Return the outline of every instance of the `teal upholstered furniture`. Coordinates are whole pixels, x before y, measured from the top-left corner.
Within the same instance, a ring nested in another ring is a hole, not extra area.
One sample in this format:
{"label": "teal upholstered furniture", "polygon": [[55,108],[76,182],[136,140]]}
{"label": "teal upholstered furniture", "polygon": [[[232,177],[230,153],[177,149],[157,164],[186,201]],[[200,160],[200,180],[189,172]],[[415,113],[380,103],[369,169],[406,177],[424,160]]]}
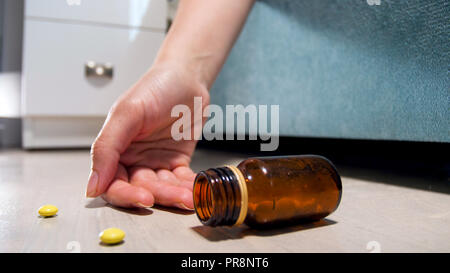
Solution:
{"label": "teal upholstered furniture", "polygon": [[381,0],[381,5],[368,5],[365,0],[269,0],[257,1],[240,36],[212,90],[212,103],[221,105],[232,104],[280,104],[280,135],[294,136],[450,142],[450,72],[450,9],[449,0],[425,1],[417,0],[407,1]]}

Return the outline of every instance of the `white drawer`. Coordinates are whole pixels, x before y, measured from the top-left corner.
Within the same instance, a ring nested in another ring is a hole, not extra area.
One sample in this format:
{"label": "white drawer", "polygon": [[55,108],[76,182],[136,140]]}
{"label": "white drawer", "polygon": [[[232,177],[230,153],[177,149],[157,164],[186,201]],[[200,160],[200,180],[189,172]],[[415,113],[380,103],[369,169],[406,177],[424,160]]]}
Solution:
{"label": "white drawer", "polygon": [[46,18],[64,20],[72,20],[97,23],[102,23],[131,26],[134,27],[143,27],[161,29],[166,29],[167,13],[167,0],[26,0],[25,13],[26,17],[31,17]]}
{"label": "white drawer", "polygon": [[[121,28],[112,28],[101,26],[93,26],[26,20],[25,25],[24,45],[23,82],[24,97],[23,114],[27,116],[44,116],[48,115],[69,116],[104,116],[116,98],[130,87],[151,65],[164,38],[164,32],[157,32],[143,31]],[[85,72],[85,63],[90,60],[101,63],[112,63],[114,72],[111,79],[95,77],[86,77]]]}

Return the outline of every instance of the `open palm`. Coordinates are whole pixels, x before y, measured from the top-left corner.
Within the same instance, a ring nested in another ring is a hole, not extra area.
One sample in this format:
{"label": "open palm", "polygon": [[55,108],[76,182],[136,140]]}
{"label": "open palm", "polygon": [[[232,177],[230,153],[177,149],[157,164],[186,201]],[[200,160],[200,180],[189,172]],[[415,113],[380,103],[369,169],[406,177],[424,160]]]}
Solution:
{"label": "open palm", "polygon": [[184,104],[192,109],[195,96],[202,97],[203,107],[209,103],[209,95],[207,89],[193,79],[185,76],[189,74],[178,71],[161,69],[153,69],[147,75],[117,100],[109,113],[104,125],[91,149],[92,163],[92,168],[87,189],[87,197],[101,196],[108,202],[114,205],[124,207],[151,207],[154,203],[166,206],[173,206],[185,209],[193,209],[192,188],[195,174],[189,166],[190,160],[196,145],[196,140],[185,140],[175,141],[171,135],[171,127],[178,117],[171,117],[171,110],[175,105]]}

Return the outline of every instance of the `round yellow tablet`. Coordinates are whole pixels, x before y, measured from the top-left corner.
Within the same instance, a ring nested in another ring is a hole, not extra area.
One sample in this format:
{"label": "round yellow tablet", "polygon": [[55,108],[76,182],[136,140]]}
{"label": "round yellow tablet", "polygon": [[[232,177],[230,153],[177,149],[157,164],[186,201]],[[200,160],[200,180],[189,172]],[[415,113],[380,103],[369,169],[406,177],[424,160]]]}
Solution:
{"label": "round yellow tablet", "polygon": [[119,243],[123,240],[125,236],[125,232],[120,229],[116,228],[108,228],[101,232],[99,235],[101,241],[106,244],[115,244]]}
{"label": "round yellow tablet", "polygon": [[56,206],[47,204],[48,205],[41,206],[38,211],[39,214],[44,217],[48,217],[56,215],[57,211],[58,213],[58,208]]}

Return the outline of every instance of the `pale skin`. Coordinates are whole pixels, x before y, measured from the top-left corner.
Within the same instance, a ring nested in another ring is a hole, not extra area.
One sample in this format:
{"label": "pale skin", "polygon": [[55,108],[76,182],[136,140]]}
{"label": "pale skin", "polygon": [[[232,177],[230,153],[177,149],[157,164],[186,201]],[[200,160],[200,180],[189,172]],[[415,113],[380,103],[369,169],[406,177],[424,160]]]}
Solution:
{"label": "pale skin", "polygon": [[154,63],[147,73],[114,103],[102,128],[91,149],[91,169],[86,194],[87,198],[100,196],[113,205],[123,207],[151,207],[156,204],[184,209],[193,209],[192,191],[195,174],[189,165],[196,145],[196,140],[173,141],[171,134],[171,125],[178,119],[170,116],[174,105],[183,104],[193,108],[194,96],[202,97],[204,108],[209,102],[209,90],[227,57],[240,31],[253,4],[253,0],[182,0],[179,5],[176,17],[162,45]]}

